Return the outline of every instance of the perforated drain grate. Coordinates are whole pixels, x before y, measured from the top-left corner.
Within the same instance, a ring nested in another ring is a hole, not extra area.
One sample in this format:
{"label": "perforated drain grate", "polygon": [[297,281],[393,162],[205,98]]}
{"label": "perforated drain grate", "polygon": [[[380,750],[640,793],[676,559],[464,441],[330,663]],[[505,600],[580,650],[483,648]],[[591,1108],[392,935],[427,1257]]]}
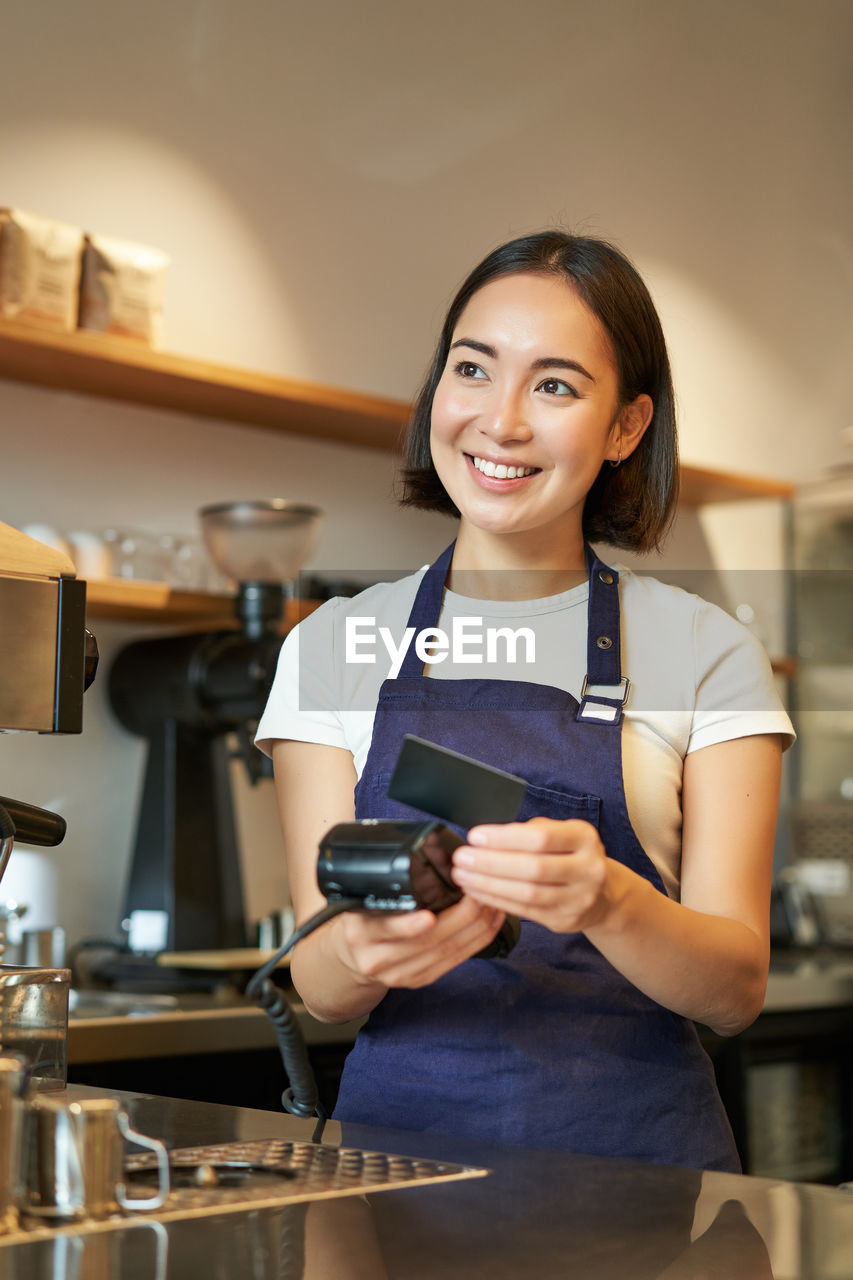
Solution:
{"label": "perforated drain grate", "polygon": [[[488,1169],[350,1148],[337,1148],[297,1141],[259,1140],[171,1150],[170,1154],[173,1188],[164,1207],[153,1212],[117,1214],[105,1221],[84,1221],[47,1227],[43,1221],[24,1222],[20,1230],[0,1237],[0,1245],[63,1234],[121,1229],[133,1223],[173,1221],[381,1191],[440,1182],[486,1176]],[[127,1194],[147,1198],[156,1191],[156,1158],[147,1154],[126,1159]]]}
{"label": "perforated drain grate", "polygon": [[[178,1149],[169,1153],[175,1187],[170,1198],[186,1209],[205,1208],[212,1203],[218,1211],[234,1202],[253,1207],[274,1195],[276,1203],[353,1194],[450,1179],[481,1176],[485,1170],[449,1163],[347,1148],[337,1148],[304,1142],[265,1140]],[[153,1194],[155,1158],[147,1154],[130,1158],[126,1163],[130,1193]],[[144,1176],[151,1170],[152,1181]]]}

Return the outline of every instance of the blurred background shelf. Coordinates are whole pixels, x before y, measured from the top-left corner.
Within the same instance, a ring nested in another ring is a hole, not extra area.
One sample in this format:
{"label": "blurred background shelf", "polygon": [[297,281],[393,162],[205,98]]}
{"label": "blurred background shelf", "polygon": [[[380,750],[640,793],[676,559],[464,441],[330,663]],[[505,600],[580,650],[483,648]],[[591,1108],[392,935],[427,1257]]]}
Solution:
{"label": "blurred background shelf", "polygon": [[[257,427],[388,451],[396,448],[411,408],[405,401],[250,371],[150,349],[144,345],[81,331],[69,334],[56,333],[0,318],[0,378]],[[768,498],[787,499],[793,495],[793,486],[784,482],[683,465],[681,501],[688,508],[711,503]]]}
{"label": "blurred background shelf", "polygon": [[[87,618],[134,622],[182,625],[189,624],[217,628],[237,627],[234,611],[234,597],[230,595],[178,589],[166,583],[140,580],[109,579],[87,581]],[[285,613],[281,631],[287,631],[316,607],[319,601],[285,600]]]}
{"label": "blurred background shelf", "polygon": [[681,479],[680,504],[687,507],[698,507],[706,504],[747,500],[774,499],[790,500],[794,494],[794,486],[787,482],[760,477],[742,475],[737,473],[724,472],[681,464]]}

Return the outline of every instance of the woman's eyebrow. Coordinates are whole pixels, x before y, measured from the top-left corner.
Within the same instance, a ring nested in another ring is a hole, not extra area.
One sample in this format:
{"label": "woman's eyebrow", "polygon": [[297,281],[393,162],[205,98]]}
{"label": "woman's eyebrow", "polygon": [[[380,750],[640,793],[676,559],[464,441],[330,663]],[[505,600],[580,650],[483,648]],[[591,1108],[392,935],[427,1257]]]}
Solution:
{"label": "woman's eyebrow", "polygon": [[579,373],[593,383],[597,380],[578,362],[573,360],[560,357],[542,357],[532,362],[531,368],[535,370],[541,369],[554,368],[567,369]]}
{"label": "woman's eyebrow", "polygon": [[[570,370],[579,373],[591,382],[595,383],[596,379],[579,362],[561,357],[548,357],[539,358],[533,361],[530,366],[532,370],[542,370],[550,368],[557,368]],[[450,350],[463,346],[470,348],[493,359],[497,359],[498,354],[495,348],[480,341],[470,338],[460,338],[451,344]]]}
{"label": "woman's eyebrow", "polygon": [[497,358],[497,351],[489,345],[474,339],[468,338],[460,338],[451,344],[450,351],[463,345],[470,348],[493,359]]}

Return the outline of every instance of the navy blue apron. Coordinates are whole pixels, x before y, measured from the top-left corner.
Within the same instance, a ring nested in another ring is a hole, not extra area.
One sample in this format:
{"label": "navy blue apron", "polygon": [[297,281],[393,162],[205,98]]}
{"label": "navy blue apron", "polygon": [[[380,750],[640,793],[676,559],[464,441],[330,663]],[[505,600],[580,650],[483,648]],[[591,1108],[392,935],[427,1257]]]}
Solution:
{"label": "navy blue apron", "polygon": [[[646,997],[614,968],[581,933],[559,934],[524,920],[520,942],[506,960],[470,959],[425,989],[389,991],[370,1016],[345,1064],[335,1119],[398,1129],[449,1133],[500,1142],[727,1171],[740,1171],[737,1153],[709,1062],[692,1023]],[[618,574],[588,551],[589,583],[587,676],[581,701],[557,687],[505,680],[428,678],[411,645],[398,675],[381,686],[369,755],[355,793],[357,818],[413,818],[417,812],[387,798],[387,787],[405,733],[412,733],[526,778],[530,784],[520,817],[581,818],[597,826],[607,853],[665,892],[660,875],[639,844],[628,817],[622,777],[621,748],[622,705],[627,684],[621,679]],[[407,625],[418,631],[438,624],[452,544],[423,576]],[[607,687],[607,697],[588,692],[592,687]]]}

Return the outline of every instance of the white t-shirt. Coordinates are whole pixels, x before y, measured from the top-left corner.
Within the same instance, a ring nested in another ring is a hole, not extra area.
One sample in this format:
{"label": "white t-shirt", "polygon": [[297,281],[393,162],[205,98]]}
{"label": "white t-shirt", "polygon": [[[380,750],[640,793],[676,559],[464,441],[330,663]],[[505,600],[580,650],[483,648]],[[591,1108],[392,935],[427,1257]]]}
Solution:
{"label": "white t-shirt", "polygon": [[[685,755],[706,746],[753,734],[779,733],[786,748],[794,741],[793,727],[779,697],[766,652],[751,633],[722,609],[680,589],[620,568],[621,669],[631,682],[621,737],[623,776],[629,817],[641,845],[658,870],[669,895],[678,898],[680,881],[682,768]],[[257,729],[256,744],[269,755],[274,740],[291,739],[342,747],[351,752],[360,778],[371,742],[375,710],[381,683],[398,672],[408,617],[425,568],[398,581],[374,585],[353,598],[336,598],[323,604],[285,637],[268,703]],[[588,584],[543,599],[505,602],[467,598],[446,589],[438,625],[447,648],[439,654],[435,636],[421,639],[422,654],[433,659],[426,669],[430,678],[506,678],[556,686],[580,699],[586,668]]]}

